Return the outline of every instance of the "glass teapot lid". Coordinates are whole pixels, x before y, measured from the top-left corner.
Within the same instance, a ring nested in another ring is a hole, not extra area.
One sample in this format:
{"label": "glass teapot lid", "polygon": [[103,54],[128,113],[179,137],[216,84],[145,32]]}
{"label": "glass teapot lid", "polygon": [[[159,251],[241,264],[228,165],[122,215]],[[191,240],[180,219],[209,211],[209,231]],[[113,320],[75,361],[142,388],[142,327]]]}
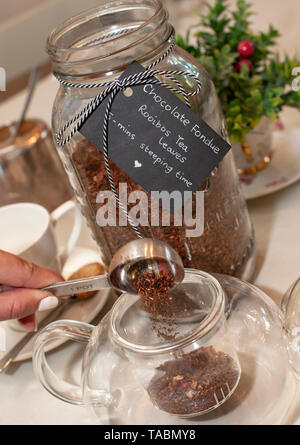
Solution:
{"label": "glass teapot lid", "polygon": [[160,354],[165,351],[181,348],[186,344],[205,336],[212,328],[216,327],[224,315],[225,297],[221,287],[216,279],[201,272],[191,270],[185,277],[184,281],[166,295],[158,296],[140,296],[132,294],[126,294],[117,303],[111,313],[111,323],[113,338],[116,343],[128,350],[148,354]]}

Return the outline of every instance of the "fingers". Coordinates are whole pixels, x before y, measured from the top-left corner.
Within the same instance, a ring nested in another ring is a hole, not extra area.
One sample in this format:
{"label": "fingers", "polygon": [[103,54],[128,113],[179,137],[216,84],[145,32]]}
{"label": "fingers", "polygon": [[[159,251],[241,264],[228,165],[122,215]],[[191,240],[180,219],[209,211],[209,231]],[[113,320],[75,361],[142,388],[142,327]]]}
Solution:
{"label": "fingers", "polygon": [[59,302],[57,298],[49,294],[49,292],[37,290],[38,289],[29,289],[19,288],[21,289],[9,290],[0,294],[0,321],[23,318],[28,316],[39,310],[46,310],[54,308]]}
{"label": "fingers", "polygon": [[21,322],[27,330],[33,330],[35,325],[34,320],[34,313],[39,310],[45,310],[54,308],[58,303],[58,299],[52,295],[49,295],[49,292],[40,290],[42,288],[53,283],[64,280],[60,274],[24,260],[19,257],[4,251],[0,251],[0,321],[12,319],[21,319]]}
{"label": "fingers", "polygon": [[59,281],[63,281],[63,277],[57,273],[24,260],[19,257],[4,251],[0,250],[0,284],[20,288],[41,288]]}

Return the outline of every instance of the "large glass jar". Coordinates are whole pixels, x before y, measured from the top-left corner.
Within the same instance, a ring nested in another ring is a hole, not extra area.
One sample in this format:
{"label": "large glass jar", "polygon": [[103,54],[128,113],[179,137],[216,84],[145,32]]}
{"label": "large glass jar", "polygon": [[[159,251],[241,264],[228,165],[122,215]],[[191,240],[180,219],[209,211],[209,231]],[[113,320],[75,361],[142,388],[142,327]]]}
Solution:
{"label": "large glass jar", "polygon": [[[96,9],[90,10],[68,20],[53,31],[48,39],[47,50],[52,59],[54,72],[60,80],[83,85],[106,82],[118,78],[134,60],[146,67],[161,58],[155,68],[162,70],[183,70],[193,74],[202,82],[201,92],[190,98],[191,108],[217,133],[227,140],[227,135],[224,120],[215,89],[205,70],[188,54],[176,46],[168,52],[174,38],[174,29],[168,22],[168,15],[159,0],[126,0],[110,1],[102,0]],[[171,226],[151,226],[151,208],[148,219],[148,225],[139,228],[142,236],[159,238],[174,247],[182,257],[185,266],[213,272],[225,273],[250,280],[253,272],[255,260],[255,244],[252,226],[240,188],[232,154],[230,151],[199,189],[204,191],[204,233],[197,237],[187,237],[185,225],[177,226],[174,221],[174,214],[170,215]],[[104,261],[109,262],[111,257],[123,244],[136,238],[136,234],[130,225],[100,227],[96,218],[99,207],[98,193],[111,189],[102,153],[78,132],[66,144],[58,149],[72,186],[94,237],[104,255]],[[61,85],[54,104],[53,115],[53,129],[55,137],[61,128],[93,98],[102,88],[75,88],[71,86]],[[143,189],[110,160],[111,172],[118,192],[118,183],[126,183],[129,192]],[[181,76],[177,79],[186,91],[191,91],[191,78]],[[167,212],[159,206],[160,214]],[[192,205],[195,212],[196,197]]]}

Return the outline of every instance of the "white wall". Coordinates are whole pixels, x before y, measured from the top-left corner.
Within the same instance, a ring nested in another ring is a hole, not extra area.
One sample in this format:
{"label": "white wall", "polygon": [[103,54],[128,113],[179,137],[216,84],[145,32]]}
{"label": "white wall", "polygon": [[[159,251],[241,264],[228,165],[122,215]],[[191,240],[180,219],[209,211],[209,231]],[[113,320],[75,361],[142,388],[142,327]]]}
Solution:
{"label": "white wall", "polygon": [[6,1],[8,0],[0,0],[0,25],[3,23],[15,18],[16,16],[29,11],[36,6],[53,0],[12,0]]}

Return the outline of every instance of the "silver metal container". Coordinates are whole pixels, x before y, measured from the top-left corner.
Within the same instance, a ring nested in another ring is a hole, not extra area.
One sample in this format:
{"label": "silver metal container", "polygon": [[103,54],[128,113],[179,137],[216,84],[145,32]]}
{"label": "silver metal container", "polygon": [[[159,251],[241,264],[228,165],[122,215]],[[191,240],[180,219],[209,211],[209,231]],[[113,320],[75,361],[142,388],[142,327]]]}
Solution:
{"label": "silver metal container", "polygon": [[73,198],[73,193],[53,142],[51,131],[43,121],[36,119],[24,120],[20,129],[18,137],[13,145],[6,145],[13,130],[15,123],[0,127],[0,206],[20,202],[31,202],[39,204],[45,207],[51,212],[62,203]]}

